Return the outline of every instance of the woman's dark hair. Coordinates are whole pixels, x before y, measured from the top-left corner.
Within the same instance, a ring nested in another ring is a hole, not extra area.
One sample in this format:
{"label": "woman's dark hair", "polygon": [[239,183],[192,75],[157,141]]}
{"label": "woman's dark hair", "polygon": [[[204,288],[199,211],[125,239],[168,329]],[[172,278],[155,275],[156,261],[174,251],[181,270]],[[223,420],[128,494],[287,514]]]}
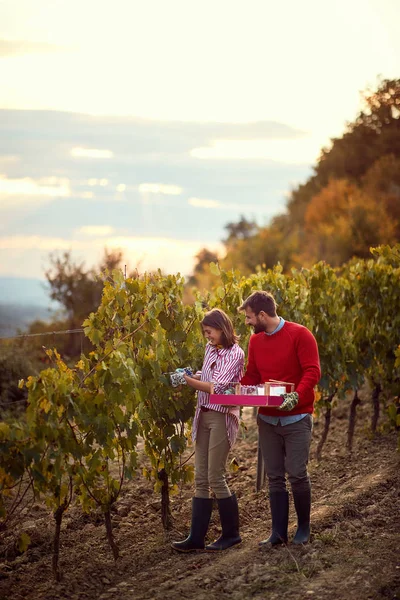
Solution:
{"label": "woman's dark hair", "polygon": [[205,316],[201,322],[202,328],[206,326],[212,327],[222,332],[221,341],[224,348],[230,348],[238,341],[239,337],[235,334],[232,322],[225,312],[220,309],[215,308],[206,313]]}
{"label": "woman's dark hair", "polygon": [[251,294],[243,303],[238,310],[243,312],[246,308],[250,308],[256,316],[262,311],[265,312],[268,316],[273,317],[277,316],[276,309],[276,303],[274,297],[269,292],[263,291],[256,291]]}

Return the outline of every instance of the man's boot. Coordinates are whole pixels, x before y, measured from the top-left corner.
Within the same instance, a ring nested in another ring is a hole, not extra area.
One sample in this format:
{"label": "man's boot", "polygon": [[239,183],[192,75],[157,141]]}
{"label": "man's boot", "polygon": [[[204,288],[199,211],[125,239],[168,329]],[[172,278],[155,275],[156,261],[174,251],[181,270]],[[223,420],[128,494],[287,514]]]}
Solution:
{"label": "man's boot", "polygon": [[270,544],[273,546],[281,544],[286,544],[288,540],[288,527],[289,505],[289,496],[287,491],[280,492],[272,492],[269,496],[272,520],[272,532],[269,538],[260,542],[259,545],[262,546]]}
{"label": "man's boot", "polygon": [[191,528],[189,536],[184,540],[180,542],[172,542],[171,546],[175,550],[181,552],[196,552],[194,551],[204,550],[205,544],[205,538],[208,528],[212,512],[213,500],[212,498],[201,498],[193,497],[192,502],[192,513]]}
{"label": "man's boot", "polygon": [[214,542],[206,546],[206,551],[221,551],[226,549],[241,542],[241,538],[239,534],[239,516],[237,499],[235,494],[233,494],[229,497],[220,499],[217,500],[222,529],[222,535]]}
{"label": "man's boot", "polygon": [[298,523],[298,527],[295,535],[293,541],[294,544],[304,544],[308,542],[310,538],[310,519],[311,497],[311,489],[300,491],[293,491],[292,489],[294,503],[297,515]]}

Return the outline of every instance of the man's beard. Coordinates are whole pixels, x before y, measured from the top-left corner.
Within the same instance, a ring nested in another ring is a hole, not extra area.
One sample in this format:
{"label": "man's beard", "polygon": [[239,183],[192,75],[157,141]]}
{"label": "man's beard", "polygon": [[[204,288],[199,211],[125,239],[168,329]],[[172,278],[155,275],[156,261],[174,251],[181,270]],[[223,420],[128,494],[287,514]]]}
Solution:
{"label": "man's beard", "polygon": [[257,317],[257,321],[255,325],[253,325],[254,333],[256,334],[267,331],[266,330],[266,327]]}

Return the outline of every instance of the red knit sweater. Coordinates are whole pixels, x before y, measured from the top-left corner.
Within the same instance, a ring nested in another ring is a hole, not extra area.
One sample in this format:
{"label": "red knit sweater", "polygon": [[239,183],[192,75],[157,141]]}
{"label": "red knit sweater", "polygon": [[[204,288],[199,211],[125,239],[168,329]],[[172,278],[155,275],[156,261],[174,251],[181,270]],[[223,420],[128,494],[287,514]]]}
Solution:
{"label": "red knit sweater", "polygon": [[296,323],[286,321],[283,327],[276,334],[268,335],[263,332],[252,335],[249,342],[248,361],[246,371],[241,381],[242,385],[255,385],[272,379],[294,383],[299,396],[299,402],[293,410],[288,412],[269,407],[260,407],[259,412],[266,415],[275,416],[285,416],[313,412],[314,400],[314,387],[321,377],[320,364],[317,343],[311,332],[305,327]]}

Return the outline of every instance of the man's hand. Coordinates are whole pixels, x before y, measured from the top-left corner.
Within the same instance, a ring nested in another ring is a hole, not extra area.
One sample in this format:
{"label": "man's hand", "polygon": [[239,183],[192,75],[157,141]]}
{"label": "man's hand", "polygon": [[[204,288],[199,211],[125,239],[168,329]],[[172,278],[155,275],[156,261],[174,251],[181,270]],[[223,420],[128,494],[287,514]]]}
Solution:
{"label": "man's hand", "polygon": [[290,411],[297,405],[299,400],[299,396],[297,392],[291,392],[289,393],[281,394],[283,401],[280,406],[276,407],[280,410],[286,411]]}

